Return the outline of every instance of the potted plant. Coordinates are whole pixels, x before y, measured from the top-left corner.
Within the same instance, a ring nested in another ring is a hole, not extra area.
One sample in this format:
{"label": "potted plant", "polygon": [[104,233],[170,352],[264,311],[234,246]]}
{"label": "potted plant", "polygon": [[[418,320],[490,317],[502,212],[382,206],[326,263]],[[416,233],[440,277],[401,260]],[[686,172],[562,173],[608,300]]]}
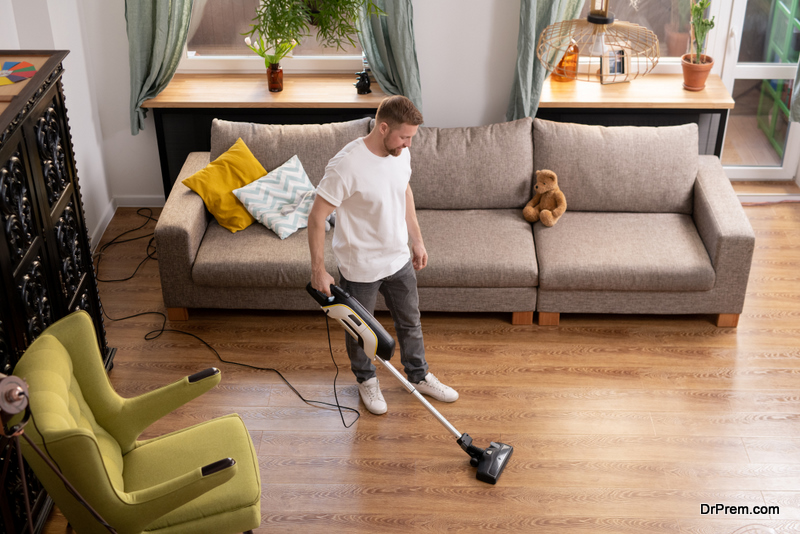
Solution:
{"label": "potted plant", "polygon": [[684,80],[684,88],[691,91],[699,91],[703,89],[709,73],[714,63],[713,58],[704,54],[708,32],[714,27],[714,17],[710,20],[705,17],[705,13],[710,4],[710,0],[692,0],[691,11],[691,37],[692,47],[691,52],[682,56],[682,65]]}
{"label": "potted plant", "polygon": [[285,57],[305,38],[310,36],[309,25],[313,23],[317,30],[317,38],[324,46],[344,48],[344,43],[355,46],[356,25],[360,16],[361,8],[365,6],[367,14],[386,14],[370,0],[262,0],[259,4],[249,32],[245,32],[245,42],[250,49],[265,60],[269,84],[269,90],[274,92],[281,91],[283,87],[283,72],[279,62]]}

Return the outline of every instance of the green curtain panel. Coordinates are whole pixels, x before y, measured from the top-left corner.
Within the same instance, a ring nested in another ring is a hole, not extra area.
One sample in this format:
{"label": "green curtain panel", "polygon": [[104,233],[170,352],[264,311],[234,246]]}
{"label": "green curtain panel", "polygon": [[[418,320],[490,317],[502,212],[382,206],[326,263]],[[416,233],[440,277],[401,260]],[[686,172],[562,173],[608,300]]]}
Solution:
{"label": "green curtain panel", "polygon": [[543,82],[548,73],[536,57],[536,48],[540,34],[549,25],[559,21],[577,18],[584,4],[584,0],[521,0],[520,11],[520,22],[518,40],[518,52],[510,101],[506,116],[508,121],[535,116],[538,106]]}
{"label": "green curtain panel", "polygon": [[359,38],[373,74],[381,88],[387,95],[402,95],[408,97],[421,112],[422,110],[421,85],[415,45],[413,26],[413,10],[411,0],[374,0],[375,4],[387,14],[383,16],[366,16],[364,6],[359,26]]}
{"label": "green curtain panel", "polygon": [[187,37],[192,11],[192,0],[126,0],[125,7],[129,45],[129,55],[131,79],[131,131],[134,136],[144,128],[146,112],[141,106],[143,102],[158,95],[170,82],[178,66]]}
{"label": "green curtain panel", "polygon": [[800,122],[800,65],[798,69],[793,87],[790,113],[790,120],[793,122]]}

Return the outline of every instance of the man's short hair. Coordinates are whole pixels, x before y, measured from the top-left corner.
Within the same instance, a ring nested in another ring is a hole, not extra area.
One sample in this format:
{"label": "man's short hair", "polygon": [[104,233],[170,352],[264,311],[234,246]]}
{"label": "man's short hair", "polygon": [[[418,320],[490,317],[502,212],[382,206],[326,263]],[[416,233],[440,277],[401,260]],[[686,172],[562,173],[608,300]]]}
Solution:
{"label": "man's short hair", "polygon": [[421,113],[415,106],[410,99],[404,96],[397,95],[385,98],[379,105],[376,112],[376,124],[383,122],[387,123],[390,128],[395,128],[403,124],[407,124],[417,126],[423,123],[423,118]]}

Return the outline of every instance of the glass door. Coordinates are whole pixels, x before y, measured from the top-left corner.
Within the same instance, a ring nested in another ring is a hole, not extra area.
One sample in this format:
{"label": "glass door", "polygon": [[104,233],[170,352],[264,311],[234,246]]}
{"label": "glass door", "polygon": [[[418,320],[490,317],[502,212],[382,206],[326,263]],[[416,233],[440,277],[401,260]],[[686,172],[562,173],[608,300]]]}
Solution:
{"label": "glass door", "polygon": [[[716,57],[723,58],[722,79],[735,101],[735,106],[729,116],[722,156],[722,162],[729,177],[733,180],[793,180],[800,164],[800,127],[789,122],[789,105],[800,52],[800,0],[733,0],[729,12],[720,12],[717,21],[717,37],[713,49]],[[727,38],[719,38],[726,35],[719,30],[728,27]]]}

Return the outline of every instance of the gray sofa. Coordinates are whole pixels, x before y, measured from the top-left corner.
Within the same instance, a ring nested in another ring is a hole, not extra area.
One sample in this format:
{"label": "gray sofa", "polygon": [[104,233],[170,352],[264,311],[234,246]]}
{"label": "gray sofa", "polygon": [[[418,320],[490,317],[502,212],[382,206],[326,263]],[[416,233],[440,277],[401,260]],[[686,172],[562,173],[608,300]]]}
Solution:
{"label": "gray sofa", "polygon": [[[696,125],[660,128],[606,128],[526,119],[474,128],[420,128],[411,145],[412,185],[420,225],[429,255],[429,265],[417,274],[422,311],[477,311],[512,312],[514,323],[530,323],[538,309],[540,324],[558,324],[559,313],[716,314],[720,325],[734,326],[743,305],[754,242],[752,230],[717,157],[698,156]],[[313,310],[317,306],[303,289],[310,278],[310,259],[305,228],[283,241],[258,223],[234,234],[219,226],[206,210],[200,197],[180,182],[226,151],[240,136],[268,171],[297,154],[314,185],[318,184],[328,160],[350,140],[369,133],[370,119],[322,125],[268,125],[213,121],[210,153],[191,153],[162,211],[155,233],[164,301],[171,319],[188,319],[188,308],[231,308]],[[526,223],[521,209],[532,196],[534,168],[555,170],[568,202],[568,210],[552,229]],[[338,275],[330,246],[332,231],[327,236],[326,264],[330,273]]]}

